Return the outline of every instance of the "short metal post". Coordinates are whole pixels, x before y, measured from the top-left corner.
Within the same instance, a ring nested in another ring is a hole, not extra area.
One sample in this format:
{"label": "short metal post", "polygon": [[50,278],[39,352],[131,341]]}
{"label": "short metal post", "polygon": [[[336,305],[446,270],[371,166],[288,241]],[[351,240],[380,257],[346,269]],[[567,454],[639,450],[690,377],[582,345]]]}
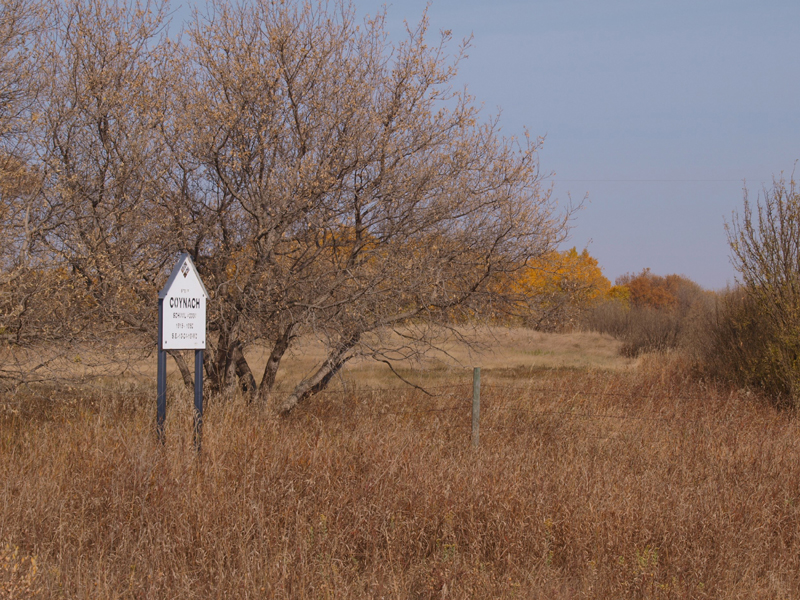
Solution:
{"label": "short metal post", "polygon": [[473,447],[478,447],[479,443],[480,402],[480,368],[476,366],[473,370],[473,391],[472,414],[472,443]]}
{"label": "short metal post", "polygon": [[163,445],[165,442],[166,394],[166,352],[162,346],[163,324],[163,299],[159,299],[158,314],[158,340],[157,363],[157,438]]}
{"label": "short metal post", "polygon": [[195,351],[195,371],[194,394],[194,441],[197,452],[200,452],[202,441],[203,409],[203,362],[204,352],[201,348]]}

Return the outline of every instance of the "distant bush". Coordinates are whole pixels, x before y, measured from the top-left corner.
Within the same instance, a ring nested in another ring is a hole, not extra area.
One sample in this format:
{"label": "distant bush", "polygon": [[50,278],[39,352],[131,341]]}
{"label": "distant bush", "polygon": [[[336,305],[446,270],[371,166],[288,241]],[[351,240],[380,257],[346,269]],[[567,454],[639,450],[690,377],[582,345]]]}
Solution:
{"label": "distant bush", "polygon": [[673,349],[687,344],[694,334],[694,329],[709,304],[711,296],[696,283],[681,275],[657,276],[646,269],[638,274],[627,274],[619,277],[608,299],[598,304],[587,313],[584,321],[586,328],[611,335],[623,341],[621,351],[624,355],[633,357],[643,352]]}
{"label": "distant bush", "polygon": [[628,323],[630,311],[630,305],[626,302],[616,299],[605,299],[597,304],[585,313],[583,321],[584,327],[590,330],[610,335],[617,338],[623,337],[628,327]]}
{"label": "distant bush", "polygon": [[667,310],[662,310],[645,306],[643,307],[633,307],[628,313],[627,326],[622,337],[624,342],[620,351],[625,356],[634,357],[643,352],[668,350],[678,346],[681,328],[680,318],[673,311]]}

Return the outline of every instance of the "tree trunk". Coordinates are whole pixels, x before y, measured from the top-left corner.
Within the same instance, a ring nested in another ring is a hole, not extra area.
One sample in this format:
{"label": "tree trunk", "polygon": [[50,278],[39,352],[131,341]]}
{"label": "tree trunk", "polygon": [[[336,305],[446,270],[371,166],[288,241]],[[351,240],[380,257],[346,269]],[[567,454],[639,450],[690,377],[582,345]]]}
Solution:
{"label": "tree trunk", "polygon": [[344,359],[334,363],[327,362],[322,366],[310,377],[300,382],[295,388],[291,395],[286,398],[278,407],[278,412],[283,415],[287,415],[301,402],[325,388],[329,382],[341,368],[347,360]]}
{"label": "tree trunk", "polygon": [[180,372],[185,386],[187,390],[193,393],[194,389],[194,379],[180,351],[174,350],[167,350],[167,352],[174,360]]}
{"label": "tree trunk", "polygon": [[274,386],[276,378],[280,365],[283,356],[288,349],[293,338],[292,333],[295,325],[293,323],[287,326],[287,327],[276,341],[271,352],[265,367],[264,373],[258,391],[258,398],[263,401],[268,401],[271,391]]}
{"label": "tree trunk", "polygon": [[210,387],[217,392],[224,392],[235,373],[236,367],[233,356],[236,343],[238,343],[236,330],[238,330],[235,323],[224,328],[220,328],[218,337],[216,341],[216,346],[212,352],[205,352],[208,359],[206,363],[206,370],[209,376]]}
{"label": "tree trunk", "polygon": [[235,365],[235,371],[238,378],[241,391],[247,395],[248,401],[252,401],[254,395],[257,389],[255,378],[243,353],[241,342],[235,342],[232,352],[232,358]]}
{"label": "tree trunk", "polygon": [[301,402],[324,389],[332,379],[352,356],[349,352],[356,344],[361,337],[361,333],[355,334],[332,353],[325,362],[312,376],[301,381],[295,388],[291,395],[286,398],[277,408],[278,412],[283,415],[287,415]]}
{"label": "tree trunk", "polygon": [[218,383],[218,379],[216,374],[212,349],[207,345],[206,351],[204,353],[204,365],[206,376],[206,386],[209,391],[219,391]]}

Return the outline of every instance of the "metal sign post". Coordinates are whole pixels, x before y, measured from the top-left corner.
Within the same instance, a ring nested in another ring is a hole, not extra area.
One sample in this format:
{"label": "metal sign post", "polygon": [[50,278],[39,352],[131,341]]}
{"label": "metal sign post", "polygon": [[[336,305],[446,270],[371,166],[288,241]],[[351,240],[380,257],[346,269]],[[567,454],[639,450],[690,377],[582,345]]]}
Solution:
{"label": "metal sign post", "polygon": [[203,363],[204,349],[195,349],[195,370],[194,393],[194,433],[193,437],[195,446],[199,453],[201,449],[202,439],[203,411]]}
{"label": "metal sign post", "polygon": [[163,444],[165,443],[166,396],[166,352],[163,348],[161,343],[163,327],[163,319],[162,314],[163,310],[163,300],[159,298],[158,305],[159,309],[158,318],[158,334],[157,371],[157,433],[159,441]]}
{"label": "metal sign post", "polygon": [[166,399],[166,350],[195,349],[194,412],[194,443],[199,452],[201,448],[203,413],[203,360],[206,338],[206,307],[208,295],[190,256],[185,253],[179,256],[167,282],[159,294],[157,394],[157,434],[160,441],[165,443]]}

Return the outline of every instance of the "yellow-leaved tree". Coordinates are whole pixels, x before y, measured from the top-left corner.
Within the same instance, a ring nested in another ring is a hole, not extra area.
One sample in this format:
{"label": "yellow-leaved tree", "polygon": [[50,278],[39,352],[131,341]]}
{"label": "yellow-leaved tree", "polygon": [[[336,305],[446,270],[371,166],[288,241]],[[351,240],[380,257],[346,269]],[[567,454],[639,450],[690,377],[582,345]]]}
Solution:
{"label": "yellow-leaved tree", "polygon": [[552,330],[568,328],[574,325],[581,313],[609,295],[612,289],[610,282],[603,274],[597,260],[589,254],[587,248],[580,252],[574,248],[564,251],[552,251],[530,262],[514,283],[517,292],[521,294],[525,308],[524,320],[528,325],[541,330]]}

